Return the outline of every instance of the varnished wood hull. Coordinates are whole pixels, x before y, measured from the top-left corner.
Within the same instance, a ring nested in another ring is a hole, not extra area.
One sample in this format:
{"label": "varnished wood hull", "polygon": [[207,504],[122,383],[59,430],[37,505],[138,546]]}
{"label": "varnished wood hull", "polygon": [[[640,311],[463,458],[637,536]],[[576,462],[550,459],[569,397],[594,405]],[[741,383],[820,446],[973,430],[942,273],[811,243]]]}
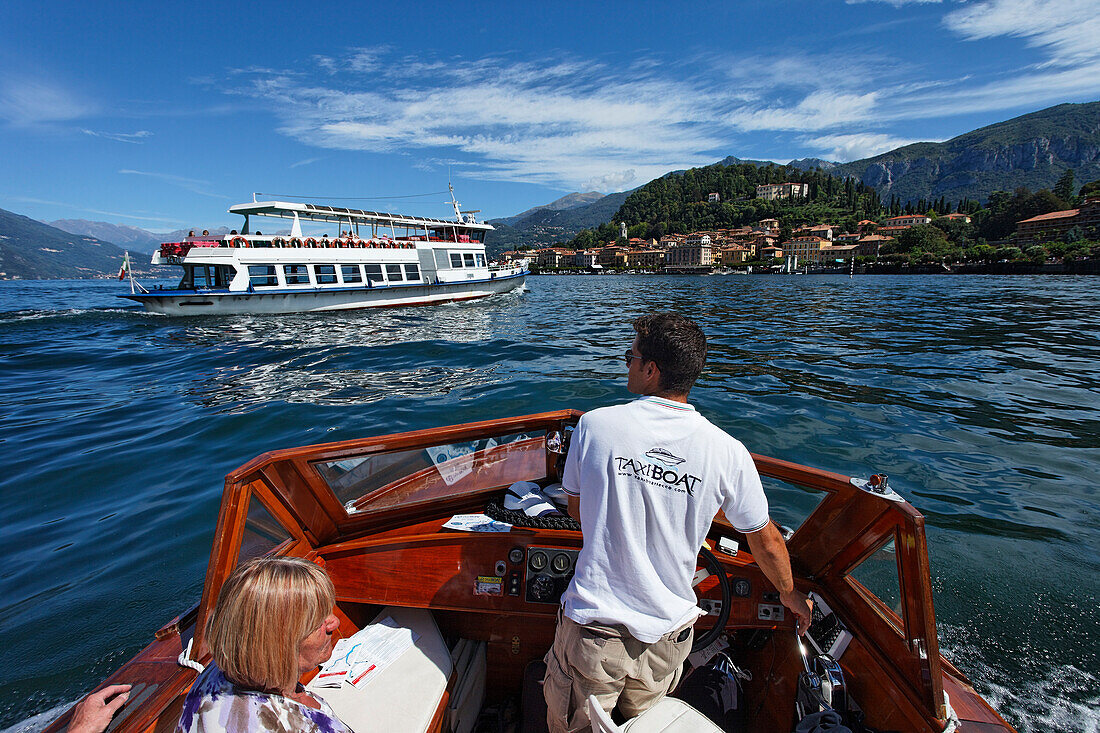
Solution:
{"label": "varnished wood hull", "polygon": [[[513,480],[555,477],[558,457],[546,451],[545,435],[575,422],[580,413],[563,411],[268,453],[232,472],[227,478],[201,605],[160,630],[151,644],[103,684],[140,681],[148,685],[126,709],[119,731],[171,730],[178,720],[179,706],[196,673],[177,665],[176,658],[194,636],[193,659],[209,661],[200,633],[219,588],[241,554],[249,502],[259,501],[290,536],[274,552],[310,558],[325,567],[336,585],[341,635],[351,635],[386,605],[430,608],[444,634],[487,641],[489,696],[517,695],[525,666],[545,653],[553,637],[556,605],[527,602],[523,595],[474,595],[476,577],[490,572],[503,560],[508,574],[524,570],[507,559],[510,548],[529,546],[579,548],[582,539],[576,531],[519,528],[503,534],[456,533],[441,528],[451,514],[478,512]],[[965,733],[1013,730],[974,690],[967,679],[938,653],[923,518],[909,503],[889,501],[857,490],[847,477],[754,455],[761,474],[828,494],[788,543],[798,588],[822,594],[856,634],[840,661],[852,695],[867,713],[867,723],[879,729],[940,733],[949,723],[944,691]],[[749,725],[756,732],[792,729],[794,692],[800,665],[790,621],[760,620],[756,607],[772,589],[748,552],[719,558],[729,576],[749,580],[751,595],[733,599],[727,629],[738,641],[753,629],[771,633],[760,645],[737,645],[740,662],[755,673],[746,693],[759,712]],[[458,473],[427,466],[386,478],[361,500],[342,502],[333,495],[319,467],[338,462],[349,465],[373,456],[412,455],[425,446],[470,443],[508,434],[520,438],[469,454]],[[886,536],[896,539],[903,613],[894,613],[846,573],[878,547]],[[736,536],[736,532],[718,516],[710,535]],[[716,594],[713,581],[700,587],[703,594]],[[61,730],[67,720],[66,714],[50,730]]]}

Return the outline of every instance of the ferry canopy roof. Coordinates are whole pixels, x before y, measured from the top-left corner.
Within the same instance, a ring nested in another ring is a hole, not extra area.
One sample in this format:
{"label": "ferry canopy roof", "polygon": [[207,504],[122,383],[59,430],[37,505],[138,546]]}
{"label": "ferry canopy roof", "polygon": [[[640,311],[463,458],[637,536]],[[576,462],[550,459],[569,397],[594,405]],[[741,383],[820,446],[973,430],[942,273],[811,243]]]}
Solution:
{"label": "ferry canopy roof", "polygon": [[360,224],[376,224],[424,228],[453,228],[487,230],[494,230],[493,226],[487,223],[455,221],[329,206],[317,204],[272,201],[268,202],[252,202],[230,206],[229,213],[251,216],[262,216],[276,218],[293,219],[296,213],[299,220],[321,222],[348,222]]}

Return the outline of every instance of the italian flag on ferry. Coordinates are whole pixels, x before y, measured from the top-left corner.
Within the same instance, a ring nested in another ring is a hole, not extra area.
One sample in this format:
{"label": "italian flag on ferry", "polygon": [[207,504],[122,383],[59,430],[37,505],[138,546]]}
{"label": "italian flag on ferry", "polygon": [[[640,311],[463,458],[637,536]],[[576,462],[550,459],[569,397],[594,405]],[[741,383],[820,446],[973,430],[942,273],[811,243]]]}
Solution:
{"label": "italian flag on ferry", "polygon": [[118,276],[118,280],[121,281],[125,279],[126,275],[130,270],[130,262],[128,252],[124,252],[124,259],[119,271]]}

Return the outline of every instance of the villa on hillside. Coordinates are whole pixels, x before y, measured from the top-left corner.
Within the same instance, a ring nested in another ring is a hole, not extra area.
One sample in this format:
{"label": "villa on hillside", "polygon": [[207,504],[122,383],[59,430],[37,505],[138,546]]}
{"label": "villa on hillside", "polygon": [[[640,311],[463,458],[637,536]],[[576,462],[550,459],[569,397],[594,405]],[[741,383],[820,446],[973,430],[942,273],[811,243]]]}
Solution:
{"label": "villa on hillside", "polygon": [[931,217],[921,214],[903,215],[889,218],[883,221],[878,227],[876,232],[880,234],[893,234],[905,230],[914,226],[928,224],[932,221]]}
{"label": "villa on hillside", "polygon": [[1020,244],[1030,244],[1061,240],[1071,229],[1078,228],[1083,236],[1094,237],[1100,234],[1100,196],[1086,198],[1079,208],[1047,213],[1017,222],[1017,236],[1016,241]]}
{"label": "villa on hillside", "polygon": [[756,186],[755,191],[756,198],[768,200],[774,200],[801,197],[807,197],[809,194],[809,184],[784,182],[777,184],[765,184]]}

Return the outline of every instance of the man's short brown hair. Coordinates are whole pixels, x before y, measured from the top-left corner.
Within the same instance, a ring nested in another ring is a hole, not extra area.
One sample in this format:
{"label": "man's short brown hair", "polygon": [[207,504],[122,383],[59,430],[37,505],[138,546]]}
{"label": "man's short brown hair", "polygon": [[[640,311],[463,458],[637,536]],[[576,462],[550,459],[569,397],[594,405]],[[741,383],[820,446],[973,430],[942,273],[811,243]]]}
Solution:
{"label": "man's short brown hair", "polygon": [[694,321],[676,313],[668,312],[648,313],[635,319],[633,327],[637,334],[638,350],[644,360],[655,362],[660,371],[659,386],[664,391],[677,394],[687,394],[702,372],[705,364],[707,349],[706,336]]}

